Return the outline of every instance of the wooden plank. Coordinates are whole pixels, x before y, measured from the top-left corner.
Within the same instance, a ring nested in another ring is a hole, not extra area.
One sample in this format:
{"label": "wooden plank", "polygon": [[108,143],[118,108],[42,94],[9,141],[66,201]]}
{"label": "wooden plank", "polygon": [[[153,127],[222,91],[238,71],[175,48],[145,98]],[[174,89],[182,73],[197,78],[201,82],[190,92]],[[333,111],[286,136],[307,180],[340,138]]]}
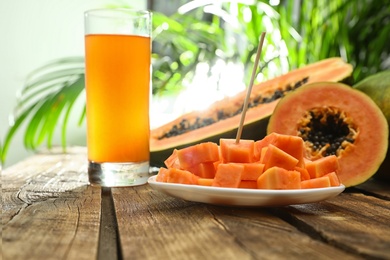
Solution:
{"label": "wooden plank", "polygon": [[251,208],[225,207],[189,202],[169,197],[146,185],[138,187],[112,190],[117,217],[122,254],[124,259],[147,259],[151,258],[172,259],[285,259],[288,255],[288,259],[355,259],[359,258],[325,243],[311,238],[283,220],[269,213],[267,208]]}
{"label": "wooden plank", "polygon": [[375,196],[386,200],[390,200],[390,183],[382,180],[371,179],[359,185],[350,190],[352,191],[355,190],[362,192],[366,194]]}
{"label": "wooden plank", "polygon": [[112,199],[111,192],[111,188],[102,188],[102,206],[101,221],[99,241],[99,245],[98,258],[99,260],[114,259],[121,259],[118,237],[117,231],[118,229],[115,215],[115,211]]}
{"label": "wooden plank", "polygon": [[68,154],[55,153],[47,154],[38,154],[9,168],[5,169],[2,176],[3,200],[2,236],[4,259],[96,259],[98,248],[99,227],[100,219],[101,189],[92,187],[87,185],[86,158],[85,148],[71,148]]}
{"label": "wooden plank", "polygon": [[390,259],[390,201],[359,193],[350,193],[346,192],[331,200],[319,203],[303,205],[290,206],[286,214],[281,215],[286,221],[296,226],[301,230],[311,236],[321,240],[345,251],[365,258],[382,259]]}

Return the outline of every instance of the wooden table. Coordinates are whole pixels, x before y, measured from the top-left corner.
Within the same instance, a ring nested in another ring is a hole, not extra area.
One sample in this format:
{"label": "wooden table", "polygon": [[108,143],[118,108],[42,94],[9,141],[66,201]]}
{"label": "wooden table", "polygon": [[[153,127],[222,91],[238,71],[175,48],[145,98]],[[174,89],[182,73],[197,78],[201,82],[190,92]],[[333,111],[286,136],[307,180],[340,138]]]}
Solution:
{"label": "wooden table", "polygon": [[281,207],[254,208],[218,206],[186,201],[170,197],[152,189],[149,185],[127,188],[106,188],[92,187],[87,184],[87,168],[86,148],[74,147],[66,154],[51,152],[37,154],[15,165],[3,170],[2,179],[2,247],[3,259],[179,259],[347,259],[390,259],[390,185],[371,180],[360,186],[348,189],[337,197],[318,203]]}

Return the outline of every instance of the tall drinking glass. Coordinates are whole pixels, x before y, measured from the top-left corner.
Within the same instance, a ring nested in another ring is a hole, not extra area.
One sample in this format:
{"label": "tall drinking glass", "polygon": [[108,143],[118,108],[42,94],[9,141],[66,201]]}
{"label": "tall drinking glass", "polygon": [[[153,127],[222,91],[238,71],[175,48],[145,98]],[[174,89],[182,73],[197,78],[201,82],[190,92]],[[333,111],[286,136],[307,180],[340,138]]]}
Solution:
{"label": "tall drinking glass", "polygon": [[98,9],[85,12],[85,69],[86,91],[88,165],[89,180],[91,185],[111,187],[140,185],[146,183],[149,175],[149,108],[150,86],[151,40],[151,13],[147,11],[141,11],[125,9]]}

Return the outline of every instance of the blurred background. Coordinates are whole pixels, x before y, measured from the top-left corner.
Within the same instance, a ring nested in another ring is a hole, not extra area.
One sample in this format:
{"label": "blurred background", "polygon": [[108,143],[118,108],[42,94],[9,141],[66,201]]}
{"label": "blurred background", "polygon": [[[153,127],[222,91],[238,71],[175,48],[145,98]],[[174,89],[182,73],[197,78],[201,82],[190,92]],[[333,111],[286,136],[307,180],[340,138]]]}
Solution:
{"label": "blurred background", "polygon": [[[154,12],[153,27],[153,70],[152,81],[153,97],[151,107],[151,126],[155,127],[193,109],[203,109],[213,102],[226,96],[233,95],[247,86],[260,34],[263,30],[267,33],[256,81],[260,82],[313,62],[330,57],[339,56],[354,66],[353,81],[358,81],[376,72],[390,68],[390,0],[363,0],[359,1],[337,0],[328,1],[288,0],[195,0],[191,1],[177,0],[162,1],[154,0],[134,0],[130,1],[108,0],[61,1],[49,0],[16,0],[0,2],[0,26],[2,34],[0,53],[0,139],[3,156],[7,154],[4,168],[32,154],[34,149],[55,145],[85,145],[84,95],[82,82],[83,76],[84,37],[83,32],[83,11],[90,9],[108,7],[130,7],[140,9],[149,9]],[[52,107],[39,109],[48,97],[60,97],[66,89],[75,89],[73,97],[65,105]],[[59,115],[53,118],[50,114]]]}

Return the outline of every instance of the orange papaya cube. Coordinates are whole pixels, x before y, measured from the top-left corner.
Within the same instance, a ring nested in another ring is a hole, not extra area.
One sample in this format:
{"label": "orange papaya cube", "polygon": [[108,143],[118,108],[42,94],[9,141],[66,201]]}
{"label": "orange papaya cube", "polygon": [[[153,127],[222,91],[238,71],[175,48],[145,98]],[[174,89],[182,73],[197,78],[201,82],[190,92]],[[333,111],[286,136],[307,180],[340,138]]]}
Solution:
{"label": "orange papaya cube", "polygon": [[260,152],[260,157],[259,161],[260,163],[264,163],[264,157],[268,148],[269,147],[263,147]]}
{"label": "orange papaya cube", "polygon": [[331,155],[329,156],[323,157],[314,161],[307,163],[306,164],[306,168],[310,175],[311,179],[321,177],[328,173],[335,172],[337,173],[339,166],[337,157],[335,155]]}
{"label": "orange papaya cube", "polygon": [[251,189],[257,189],[257,181],[255,180],[256,181],[250,180],[241,180],[239,185],[238,188]]}
{"label": "orange papaya cube", "polygon": [[207,162],[213,162],[219,160],[219,149],[217,144],[212,142],[206,142],[184,148],[177,151],[177,155],[181,168],[186,170],[192,167],[197,164]]}
{"label": "orange papaya cube", "polygon": [[215,161],[214,163],[213,161],[214,169],[217,169],[218,165],[222,162],[220,161]]}
{"label": "orange papaya cube", "polygon": [[195,175],[188,171],[174,168],[169,168],[166,173],[167,177],[167,182],[171,183],[190,184],[198,184],[198,181],[199,177]]}
{"label": "orange papaya cube", "polygon": [[160,167],[159,171],[156,177],[156,181],[159,182],[167,182],[167,171],[169,170],[163,167]]}
{"label": "orange papaya cube", "polygon": [[256,162],[260,161],[261,156],[261,152],[254,148],[256,147],[254,145],[253,157],[253,161]]}
{"label": "orange papaya cube", "polygon": [[312,179],[301,181],[301,188],[304,189],[317,188],[321,188],[330,187],[331,186],[329,177],[327,176],[323,176],[321,177]]}
{"label": "orange papaya cube", "polygon": [[306,168],[302,168],[297,166],[293,169],[296,171],[300,172],[301,176],[301,181],[310,179],[310,175]]}
{"label": "orange papaya cube", "polygon": [[214,178],[216,170],[214,164],[214,162],[206,162],[204,163],[200,163],[193,166],[187,169],[187,170],[196,175],[202,178]]}
{"label": "orange papaya cube", "polygon": [[279,167],[283,168],[287,170],[294,170],[298,163],[298,159],[294,158],[294,157],[275,146],[271,144],[269,144],[264,156],[264,160],[261,161],[264,163],[264,170],[266,170],[276,166]]}
{"label": "orange papaya cube", "polygon": [[304,168],[304,163],[305,147],[303,139],[301,137],[289,135],[274,133],[274,132],[269,134],[261,140],[255,142],[255,149],[257,152],[261,152],[261,149],[271,144],[275,146],[294,157],[299,160],[297,166]]}
{"label": "orange papaya cube", "polygon": [[170,168],[180,168],[180,164],[177,156],[177,151],[179,150],[175,149],[174,149],[172,154],[164,161],[165,166],[169,169]]}
{"label": "orange papaya cube", "polygon": [[245,166],[244,167],[244,171],[243,171],[241,176],[241,180],[256,181],[258,178],[263,172],[264,168],[264,164],[258,163],[242,163],[241,165]]}
{"label": "orange papaya cube", "polygon": [[330,172],[332,173],[329,173],[325,175],[323,175],[329,177],[330,181],[330,185],[333,186],[340,186],[340,181],[337,174],[334,172]]}
{"label": "orange papaya cube", "polygon": [[231,163],[229,162],[238,163],[249,163],[254,161],[254,140],[245,140],[241,139],[237,144],[235,139],[222,139],[224,138],[220,139],[221,158],[223,163]]}
{"label": "orange papaya cube", "polygon": [[257,180],[257,188],[260,189],[301,189],[301,177],[299,172],[295,171],[290,171],[283,168],[277,167],[273,167],[266,170]]}
{"label": "orange papaya cube", "polygon": [[239,185],[241,181],[241,176],[244,169],[243,165],[233,163],[229,163],[225,164],[221,163],[222,164],[219,164],[213,181],[212,186],[219,187],[223,187],[238,188]]}
{"label": "orange papaya cube", "polygon": [[213,178],[209,179],[211,178],[198,178],[198,185],[205,186],[212,186],[213,180]]}

